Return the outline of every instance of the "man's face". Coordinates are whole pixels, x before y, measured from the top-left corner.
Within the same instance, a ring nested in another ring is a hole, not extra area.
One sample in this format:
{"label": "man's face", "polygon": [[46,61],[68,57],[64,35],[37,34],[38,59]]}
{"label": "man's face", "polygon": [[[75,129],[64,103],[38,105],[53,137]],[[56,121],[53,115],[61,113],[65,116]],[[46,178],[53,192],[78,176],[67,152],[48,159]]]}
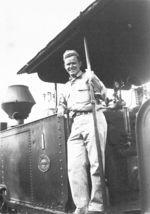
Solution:
{"label": "man's face", "polygon": [[82,64],[78,59],[76,56],[72,56],[70,57],[65,59],[64,64],[64,66],[66,70],[69,74],[70,76],[74,77],[79,73],[80,69],[80,68]]}

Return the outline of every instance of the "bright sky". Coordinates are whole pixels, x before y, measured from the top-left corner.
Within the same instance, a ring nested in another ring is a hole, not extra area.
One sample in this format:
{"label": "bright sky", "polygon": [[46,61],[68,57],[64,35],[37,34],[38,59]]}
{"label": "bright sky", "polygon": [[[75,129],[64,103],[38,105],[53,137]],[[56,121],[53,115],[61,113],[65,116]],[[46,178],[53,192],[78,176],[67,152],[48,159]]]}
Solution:
{"label": "bright sky", "polygon": [[[28,74],[17,75],[16,73],[29,61],[42,49],[62,30],[85,9],[95,0],[30,0],[0,0],[0,27],[1,31],[0,36],[0,102],[1,103],[8,87],[8,86],[18,84],[23,84],[28,86],[36,101],[42,96],[43,90],[47,90],[46,87],[47,87],[49,91],[49,84],[43,82],[38,78],[36,74],[26,75]],[[4,112],[0,108],[0,122],[6,121],[7,117]]]}

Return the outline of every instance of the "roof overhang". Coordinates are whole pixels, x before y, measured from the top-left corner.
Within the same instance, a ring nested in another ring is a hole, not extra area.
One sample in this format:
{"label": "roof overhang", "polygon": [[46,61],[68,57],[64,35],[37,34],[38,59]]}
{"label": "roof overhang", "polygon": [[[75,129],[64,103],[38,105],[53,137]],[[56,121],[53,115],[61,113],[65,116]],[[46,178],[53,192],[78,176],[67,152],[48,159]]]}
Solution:
{"label": "roof overhang", "polygon": [[66,49],[74,49],[79,52],[83,61],[83,69],[86,69],[86,64],[84,48],[83,37],[86,36],[88,44],[91,64],[92,69],[108,88],[113,88],[113,81],[117,76],[121,77],[122,81],[126,83],[126,82],[130,76],[136,76],[142,80],[144,84],[150,80],[150,0],[98,0],[94,2],[74,20],[61,32],[51,41],[47,45],[44,49],[43,49],[20,70],[17,74],[28,73],[38,73],[39,78],[44,81],[48,82],[65,83],[68,79],[68,75],[64,68],[62,56]]}

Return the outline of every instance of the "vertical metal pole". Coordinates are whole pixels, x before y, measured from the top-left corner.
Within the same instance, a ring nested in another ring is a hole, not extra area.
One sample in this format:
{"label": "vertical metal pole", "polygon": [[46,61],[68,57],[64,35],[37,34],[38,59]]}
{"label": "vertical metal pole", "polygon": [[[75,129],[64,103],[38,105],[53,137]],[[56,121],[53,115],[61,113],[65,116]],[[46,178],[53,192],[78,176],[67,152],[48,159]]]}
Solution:
{"label": "vertical metal pole", "polygon": [[84,38],[84,42],[85,54],[86,58],[87,68],[89,70],[91,70],[91,66],[89,54],[87,43],[87,40],[85,36]]}
{"label": "vertical metal pole", "polygon": [[[93,115],[94,124],[95,132],[96,142],[98,158],[100,171],[100,177],[102,185],[102,192],[103,200],[104,210],[106,213],[107,209],[107,199],[106,195],[105,180],[104,172],[103,168],[102,155],[100,144],[100,142],[98,130],[96,114],[95,102],[96,102],[95,100],[93,87],[89,82],[91,96],[91,100]],[[91,67],[89,54],[87,42],[86,37],[84,37],[84,44],[86,59],[87,64],[87,68],[90,72],[91,71]]]}
{"label": "vertical metal pole", "polygon": [[53,83],[56,85],[54,85],[55,91],[55,109],[57,109],[57,102],[58,96],[57,87],[57,83]]}

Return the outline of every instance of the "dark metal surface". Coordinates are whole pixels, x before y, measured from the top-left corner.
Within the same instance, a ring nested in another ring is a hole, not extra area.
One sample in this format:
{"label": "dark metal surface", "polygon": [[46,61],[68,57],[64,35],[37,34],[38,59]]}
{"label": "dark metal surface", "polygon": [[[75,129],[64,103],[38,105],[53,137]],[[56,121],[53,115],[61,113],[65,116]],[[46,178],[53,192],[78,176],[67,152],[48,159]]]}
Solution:
{"label": "dark metal surface", "polygon": [[66,49],[75,49],[80,53],[83,60],[83,71],[86,67],[85,62],[85,55],[84,50],[83,37],[86,36],[89,47],[89,54],[91,62],[91,68],[104,83],[108,88],[112,88],[114,79],[119,76],[125,84],[129,76],[134,76],[134,80],[138,76],[144,83],[150,80],[149,70],[150,64],[149,60],[150,56],[150,1],[146,0],[97,0],[77,17],[44,48],[19,71],[18,74],[25,73],[32,73],[37,72],[41,80],[49,82],[65,83],[68,79],[68,75],[64,68],[62,56]]}
{"label": "dark metal surface", "polygon": [[[74,211],[74,205],[72,200],[68,183],[67,172],[67,158],[66,143],[68,134],[66,120],[63,118],[59,120],[56,115],[53,115],[28,124],[17,126],[8,130],[5,130],[0,133],[1,137],[0,146],[1,150],[0,161],[0,185],[6,185],[6,203],[9,208],[35,214],[36,213],[44,214],[45,213],[51,214],[66,213],[70,213]],[[105,177],[107,181],[108,195],[108,214],[122,214],[125,210],[128,211],[140,209],[140,204],[138,194],[139,190],[137,181],[137,177],[135,177],[135,166],[137,170],[137,158],[131,148],[125,148],[126,143],[124,119],[122,110],[111,111],[105,112],[105,114],[108,124],[108,138],[106,150],[106,162]],[[132,132],[135,126],[131,124],[131,134],[134,135]],[[134,149],[135,142],[132,142]]]}
{"label": "dark metal surface", "polygon": [[149,213],[150,207],[150,100],[147,100],[141,107],[138,114],[136,126],[137,142],[138,149],[139,165],[140,187],[141,197],[141,206],[142,214],[147,213]]}
{"label": "dark metal surface", "polygon": [[14,208],[21,206],[23,210],[27,208],[32,208],[43,211],[49,210],[56,210],[65,213],[69,195],[67,172],[66,153],[66,137],[65,122],[64,118],[58,119],[56,115],[55,115],[24,125],[19,126],[2,132],[0,145],[1,149],[0,164],[0,184],[5,184],[7,188],[7,203]]}
{"label": "dark metal surface", "polygon": [[[53,209],[58,210],[64,210],[67,199],[68,191],[67,187],[67,183],[66,148],[66,140],[63,132],[64,127],[62,121],[58,120],[57,116],[53,116],[53,117],[43,120],[31,127],[31,134],[32,132],[31,139],[32,144],[31,147],[31,154],[32,176],[32,180],[33,196],[34,204],[37,206],[42,206]],[[48,156],[50,160],[50,167],[46,172],[42,172],[38,167],[39,157],[43,154]],[[42,145],[42,137],[44,142],[44,148]]]}
{"label": "dark metal surface", "polygon": [[128,135],[126,131],[126,128],[124,120],[124,110],[122,109],[120,110],[112,110],[104,112],[105,114],[108,126],[107,140],[105,157],[105,177],[107,181],[107,185],[109,194],[109,203],[118,207],[120,203],[123,205],[128,203],[128,204],[133,202],[139,198],[139,191],[138,172],[135,176],[135,167],[137,170],[137,163],[135,135],[135,113],[130,111],[130,117],[131,137],[130,146],[128,143]]}
{"label": "dark metal surface", "polygon": [[1,179],[0,183],[4,183],[7,187],[7,190],[8,198],[12,198],[17,201],[20,200],[20,201],[24,201],[28,203],[31,201],[30,185],[29,154],[29,143],[30,145],[29,131],[27,130],[22,130],[22,132],[20,133],[15,133],[12,131],[5,132],[9,134],[8,135],[1,138],[1,145],[2,161],[1,163],[3,167],[3,176]]}

